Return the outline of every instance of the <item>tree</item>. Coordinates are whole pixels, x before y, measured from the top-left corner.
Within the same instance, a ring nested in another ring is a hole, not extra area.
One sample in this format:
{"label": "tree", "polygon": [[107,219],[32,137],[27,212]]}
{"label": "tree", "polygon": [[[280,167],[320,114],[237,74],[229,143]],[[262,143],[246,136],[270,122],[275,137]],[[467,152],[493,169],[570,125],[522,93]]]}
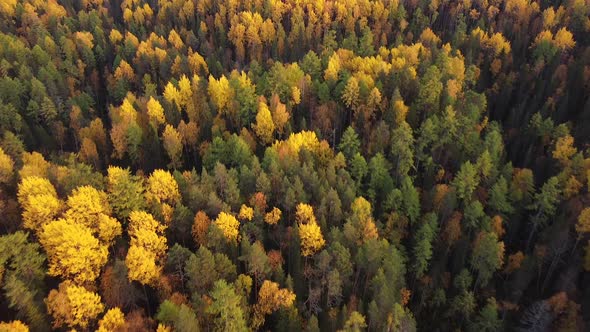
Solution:
{"label": "tree", "polygon": [[348,332],[360,332],[364,330],[367,326],[367,325],[365,321],[365,317],[357,311],[353,311],[350,315],[344,326],[344,327],[343,331]]}
{"label": "tree", "polygon": [[194,331],[199,332],[199,323],[196,315],[191,308],[184,304],[176,304],[168,300],[166,300],[160,304],[156,318],[160,321],[174,326],[175,331],[187,332]]}
{"label": "tree", "polygon": [[0,322],[0,332],[29,332],[29,329],[27,325],[18,320],[14,320],[16,321],[6,322]]}
{"label": "tree", "polygon": [[194,218],[194,222],[192,228],[192,233],[195,243],[201,246],[207,246],[207,233],[211,224],[211,221],[204,211],[198,211]]}
{"label": "tree", "polygon": [[432,256],[433,241],[436,235],[437,229],[437,218],[434,213],[430,213],[426,215],[425,214],[422,226],[417,231],[413,248],[414,259],[413,264],[413,269],[418,279],[424,275],[428,267],[429,262]]}
{"label": "tree", "polygon": [[242,204],[239,211],[238,218],[244,221],[251,221],[254,216],[254,209],[244,204]]}
{"label": "tree", "polygon": [[123,313],[119,308],[115,307],[116,308],[109,309],[103,317],[99,322],[99,327],[97,332],[105,332],[116,331],[125,327],[125,317]]}
{"label": "tree", "polygon": [[577,149],[573,146],[574,140],[572,136],[566,135],[558,138],[555,144],[555,149],[552,154],[554,158],[558,160],[562,165],[566,165],[569,163],[569,159],[575,154],[577,153]]}
{"label": "tree", "polygon": [[8,303],[8,307],[16,311],[20,317],[26,318],[26,321],[35,329],[41,329],[45,323],[44,311],[42,302],[37,299],[36,294],[40,294],[42,290],[45,273],[44,264],[46,259],[44,254],[40,252],[40,246],[35,242],[28,241],[28,234],[21,231],[6,235],[0,237],[0,284],[4,290],[5,297]]}
{"label": "tree", "polygon": [[259,102],[258,112],[256,116],[256,124],[252,126],[255,132],[264,145],[269,144],[273,141],[273,135],[275,128],[273,121],[272,116],[268,107],[264,101]]}
{"label": "tree", "polygon": [[49,269],[48,274],[54,276],[59,276],[73,281],[78,284],[82,284],[92,282],[98,277],[103,266],[107,261],[108,251],[106,246],[100,244],[99,240],[93,236],[91,229],[72,220],[66,219],[58,219],[47,224],[43,227],[39,236],[39,241],[47,253],[49,264]]}
{"label": "tree", "polygon": [[150,122],[156,129],[158,125],[164,124],[166,121],[164,114],[164,110],[159,101],[150,96],[150,98],[147,103],[147,111]]}
{"label": "tree", "polygon": [[65,281],[60,284],[58,289],[51,290],[46,300],[48,313],[54,317],[53,328],[68,327],[72,328],[79,327],[84,329],[103,312],[104,306],[101,302],[101,297],[98,295],[89,291],[82,287],[75,285],[69,281]]}
{"label": "tree", "polygon": [[344,104],[351,110],[356,111],[356,110],[360,103],[360,93],[358,80],[354,77],[349,78],[347,83],[342,94],[341,98]]}
{"label": "tree", "polygon": [[294,303],[296,295],[288,289],[280,289],[278,284],[269,280],[265,280],[260,288],[258,296],[258,301],[254,306],[254,316],[252,325],[254,329],[257,329],[264,324],[265,316],[270,314],[282,307],[290,307]]}
{"label": "tree", "polygon": [[274,208],[269,212],[265,214],[264,219],[265,222],[270,225],[275,225],[280,221],[282,213],[282,211],[276,207],[272,207]]}
{"label": "tree", "polygon": [[477,331],[490,332],[501,330],[502,325],[502,321],[498,316],[498,307],[495,298],[489,298],[486,304],[480,311],[472,324],[470,324],[469,329],[473,331]]}
{"label": "tree", "polygon": [[213,289],[210,294],[212,301],[211,305],[207,309],[207,313],[208,313],[214,316],[215,331],[229,331],[244,332],[248,330],[246,324],[243,312],[240,306],[241,299],[235,292],[232,286],[228,284],[225,280],[219,280],[215,282]]}
{"label": "tree", "polygon": [[[148,179],[147,184],[147,190],[145,195],[148,202],[152,204],[156,207],[172,209],[173,206],[180,202],[181,198],[178,186],[178,184],[174,178],[169,172],[159,169],[153,172]],[[171,215],[163,214],[167,222],[171,222]]]}
{"label": "tree", "polygon": [[412,130],[409,124],[404,121],[399,124],[399,126],[392,131],[391,140],[391,150],[392,154],[395,158],[395,169],[396,167],[398,177],[405,176],[411,169],[414,165],[413,159],[414,155],[413,149],[414,141]]}
{"label": "tree", "polygon": [[162,261],[165,256],[167,248],[167,239],[163,235],[166,227],[157,221],[148,213],[141,211],[133,211],[129,217],[129,227],[128,232],[131,238],[130,247],[127,253],[125,263],[128,269],[128,276],[130,280],[138,281],[143,285],[154,285],[160,276],[163,267],[156,263]]}
{"label": "tree", "polygon": [[163,146],[171,161],[170,165],[175,169],[181,166],[182,148],[183,148],[181,136],[179,132],[171,125],[167,124],[162,135]]}
{"label": "tree", "polygon": [[369,240],[378,238],[378,232],[372,217],[371,205],[367,200],[362,197],[358,197],[353,202],[351,208],[351,215],[344,227],[343,233],[351,245],[360,245]]}
{"label": "tree", "polygon": [[584,208],[586,209],[582,210],[577,219],[577,222],[575,226],[575,229],[578,234],[579,238],[590,232],[590,208]]}
{"label": "tree", "polygon": [[483,286],[487,285],[494,272],[501,268],[504,258],[504,243],[498,240],[498,236],[494,233],[485,233],[480,233],[475,241],[470,263],[473,269],[479,273],[475,284]]}
{"label": "tree", "polygon": [[325,245],[325,241],[321,232],[319,225],[315,222],[310,222],[312,223],[300,224],[298,225],[299,229],[299,233],[301,242],[301,252],[303,256],[312,256],[317,252]]}
{"label": "tree", "polygon": [[359,151],[361,143],[357,133],[355,132],[354,128],[349,126],[344,132],[339,145],[338,144],[338,149],[342,152],[348,161],[351,161],[352,159]]}
{"label": "tree", "polygon": [[452,184],[457,192],[457,196],[463,200],[467,202],[471,200],[472,195],[479,183],[479,177],[476,168],[468,161],[461,165],[460,169],[453,180]]}
{"label": "tree", "polygon": [[145,198],[145,189],[143,185],[143,179],[140,177],[132,175],[129,169],[125,169],[115,166],[110,166],[107,170],[107,192],[108,201],[115,215],[122,220],[126,220],[131,212],[146,209]]}
{"label": "tree", "polygon": [[239,222],[233,215],[223,212],[221,212],[216,219],[214,223],[222,232],[224,236],[228,242],[237,242],[239,233],[239,226],[240,226]]}
{"label": "tree", "polygon": [[11,157],[5,153],[3,149],[0,146],[0,183],[8,184],[10,182],[13,177],[14,163]]}

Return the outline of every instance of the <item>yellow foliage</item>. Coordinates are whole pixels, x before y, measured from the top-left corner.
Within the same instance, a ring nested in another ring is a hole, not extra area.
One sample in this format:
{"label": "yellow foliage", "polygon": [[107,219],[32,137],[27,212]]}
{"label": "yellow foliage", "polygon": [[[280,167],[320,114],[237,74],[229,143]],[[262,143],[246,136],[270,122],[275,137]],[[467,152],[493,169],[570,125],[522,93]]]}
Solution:
{"label": "yellow foliage", "polygon": [[98,218],[101,214],[110,215],[110,208],[108,204],[107,196],[105,192],[99,191],[93,187],[89,186],[83,186],[75,189],[69,197],[68,196],[67,205],[68,209],[65,214],[65,218],[74,222],[85,226],[94,231],[98,229]]}
{"label": "yellow foliage", "polygon": [[110,42],[114,45],[118,44],[123,38],[122,34],[116,29],[111,29],[109,36],[109,38]]}
{"label": "yellow foliage", "polygon": [[179,90],[171,83],[173,82],[168,82],[168,83],[165,88],[163,94],[164,98],[171,104],[175,104],[180,107],[180,95]]}
{"label": "yellow foliage", "polygon": [[208,68],[207,63],[206,63],[204,58],[197,52],[193,52],[192,49],[189,49],[188,62],[190,68],[193,74],[197,74],[201,72],[201,71],[205,74],[209,73],[208,72]]}
{"label": "yellow foliage", "polygon": [[116,330],[125,327],[125,317],[122,311],[117,307],[110,309],[107,312],[99,322],[99,327],[97,332],[109,332],[118,331]]}
{"label": "yellow foliage", "polygon": [[114,73],[114,77],[119,80],[124,79],[130,81],[134,80],[134,71],[130,64],[124,60],[121,60],[118,67],[117,68]]}
{"label": "yellow foliage", "polygon": [[319,225],[317,225],[316,219],[313,213],[313,208],[307,204],[301,203],[297,205],[296,213],[296,217],[299,227],[299,233],[301,241],[301,251],[303,256],[311,256],[317,252],[325,245],[325,241],[321,232]]}
{"label": "yellow foliage", "polygon": [[239,232],[239,223],[237,219],[233,215],[223,212],[221,212],[215,221],[216,226],[220,229],[228,241],[235,242],[237,241]]}
{"label": "yellow foliage", "polygon": [[585,209],[581,211],[580,215],[578,216],[576,225],[575,226],[576,231],[580,237],[587,233],[590,233],[590,208],[585,208]]}
{"label": "yellow foliage", "polygon": [[258,112],[256,116],[256,124],[252,126],[256,134],[264,144],[268,144],[272,142],[274,132],[275,128],[270,111],[268,107],[265,102],[261,101],[258,108]]}
{"label": "yellow foliage", "polygon": [[6,154],[2,148],[0,146],[0,182],[3,183],[9,183],[13,176],[14,164],[14,163],[10,156]]}
{"label": "yellow foliage", "polygon": [[162,135],[163,144],[164,148],[174,167],[179,167],[181,163],[182,147],[183,149],[182,140],[180,134],[173,126],[167,124],[164,131]]}
{"label": "yellow foliage", "polygon": [[165,123],[164,109],[158,101],[152,97],[151,96],[149,100],[147,103],[147,111],[150,121],[158,125],[161,124]]}
{"label": "yellow foliage", "polygon": [[285,149],[289,154],[297,156],[300,150],[304,148],[312,152],[318,151],[320,147],[320,143],[314,131],[302,131],[298,133],[291,134],[287,140],[280,141],[276,141],[272,146],[279,151]]}
{"label": "yellow foliage", "polygon": [[278,223],[281,217],[282,213],[282,211],[276,207],[272,207],[274,208],[269,212],[265,214],[264,221],[269,224],[272,225],[274,225]]}
{"label": "yellow foliage", "polygon": [[116,237],[122,235],[122,228],[120,223],[116,219],[111,217],[104,214],[100,214],[98,218],[98,236],[100,241],[107,246],[111,246],[113,242]]}
{"label": "yellow foliage", "polygon": [[29,197],[37,195],[49,195],[53,197],[57,198],[57,193],[54,187],[48,179],[36,176],[31,176],[23,178],[18,187],[18,191],[17,195],[18,201],[25,210],[28,207]]}
{"label": "yellow foliage", "polygon": [[16,321],[6,322],[0,322],[0,332],[29,332],[29,329],[27,325],[18,320],[14,320]]}
{"label": "yellow foliage", "polygon": [[77,286],[68,281],[64,281],[59,286],[58,290],[52,290],[47,297],[46,301],[48,313],[54,317],[53,324],[55,328],[67,326],[72,327],[79,327],[84,329],[104,310],[104,306],[101,302],[101,297],[97,294],[89,291],[82,287]]}
{"label": "yellow foliage", "polygon": [[214,104],[220,112],[224,112],[231,101],[232,97],[232,91],[227,78],[223,74],[218,81],[210,75],[209,77],[208,92],[211,99]]}
{"label": "yellow foliage", "polygon": [[15,9],[17,2],[17,0],[3,0],[1,1],[0,2],[0,13],[8,17],[13,17],[15,14]]}
{"label": "yellow foliage", "polygon": [[131,246],[138,246],[150,251],[159,259],[165,256],[167,248],[167,239],[163,236],[166,227],[154,219],[151,214],[141,211],[134,211],[130,213],[128,232],[131,238],[130,242]]}
{"label": "yellow foliage", "polygon": [[17,197],[20,204],[23,210],[23,226],[28,229],[39,231],[42,226],[50,222],[59,213],[61,205],[54,187],[47,179],[34,176],[30,176],[23,179],[19,185]]}
{"label": "yellow foliage", "polygon": [[545,30],[541,32],[535,37],[534,44],[535,45],[537,46],[543,42],[547,42],[551,43],[553,39],[553,35],[551,31],[549,30]]}
{"label": "yellow foliage", "polygon": [[103,265],[107,262],[108,252],[106,247],[101,245],[98,240],[92,234],[91,230],[85,226],[66,219],[60,219],[44,225],[39,235],[39,241],[47,253],[49,265],[48,275],[58,276],[72,280],[76,283],[81,284],[88,282],[93,282],[98,276]]}
{"label": "yellow foliage", "polygon": [[303,203],[299,203],[296,208],[296,221],[302,224],[313,223],[317,222],[313,211],[313,207],[311,205]]}
{"label": "yellow foliage", "polygon": [[562,50],[567,50],[572,48],[575,46],[575,42],[573,38],[573,34],[570,32],[564,27],[563,27],[555,34],[554,41],[555,45]]}
{"label": "yellow foliage", "polygon": [[338,75],[341,67],[339,57],[337,53],[335,53],[329,58],[327,69],[325,70],[324,77],[326,81],[332,80],[335,81],[338,79]]}
{"label": "yellow foliage", "polygon": [[254,316],[253,321],[254,329],[257,329],[264,324],[265,316],[271,314],[280,308],[287,308],[294,304],[296,296],[293,292],[287,289],[280,289],[278,283],[267,280],[265,280],[260,288],[258,296],[258,301],[254,306]]}
{"label": "yellow foliage", "polygon": [[160,323],[161,324],[158,324],[156,332],[172,332],[172,329],[169,327],[165,325]]}
{"label": "yellow foliage", "polygon": [[148,185],[146,195],[148,202],[167,203],[174,205],[180,201],[180,194],[177,182],[171,174],[164,170],[159,169],[154,171],[148,179],[147,183]]}
{"label": "yellow foliage", "polygon": [[400,124],[405,121],[409,108],[410,107],[406,106],[403,100],[396,100],[394,103],[393,108],[395,115],[395,120],[397,124]]}
{"label": "yellow foliage", "polygon": [[557,159],[563,164],[568,164],[569,160],[578,150],[573,146],[574,142],[574,138],[570,135],[566,135],[557,139],[553,153],[553,158]]}
{"label": "yellow foliage", "polygon": [[244,204],[242,204],[238,215],[238,218],[242,220],[246,220],[251,221],[254,215],[254,211],[253,208],[249,207]]}
{"label": "yellow foliage", "polygon": [[132,245],[129,249],[125,261],[125,263],[128,269],[128,279],[139,282],[143,285],[154,285],[162,273],[162,268],[156,264],[156,256],[150,251],[142,247]]}
{"label": "yellow foliage", "polygon": [[36,152],[30,153],[23,153],[22,156],[23,162],[23,166],[19,173],[20,177],[23,178],[30,176],[36,176],[46,178],[48,175],[48,171],[51,165],[45,159],[40,153]]}
{"label": "yellow foliage", "polygon": [[23,226],[36,232],[40,230],[41,227],[52,221],[56,217],[60,210],[60,201],[54,196],[50,194],[42,194],[38,195],[32,195],[28,197],[28,201],[26,207],[23,211],[22,218],[23,216]]}
{"label": "yellow foliage", "polygon": [[583,184],[582,183],[578,181],[576,177],[572,175],[568,179],[565,184],[565,187],[563,192],[564,194],[564,198],[568,199],[578,194],[583,186]]}

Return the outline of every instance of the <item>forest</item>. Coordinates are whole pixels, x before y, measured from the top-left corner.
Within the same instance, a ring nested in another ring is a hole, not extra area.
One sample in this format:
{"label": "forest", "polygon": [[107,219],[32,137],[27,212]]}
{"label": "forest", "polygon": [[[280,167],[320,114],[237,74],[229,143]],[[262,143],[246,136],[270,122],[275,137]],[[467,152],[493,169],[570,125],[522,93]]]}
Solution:
{"label": "forest", "polygon": [[468,331],[589,331],[590,321],[590,0],[0,0],[0,331],[190,332],[299,331]]}

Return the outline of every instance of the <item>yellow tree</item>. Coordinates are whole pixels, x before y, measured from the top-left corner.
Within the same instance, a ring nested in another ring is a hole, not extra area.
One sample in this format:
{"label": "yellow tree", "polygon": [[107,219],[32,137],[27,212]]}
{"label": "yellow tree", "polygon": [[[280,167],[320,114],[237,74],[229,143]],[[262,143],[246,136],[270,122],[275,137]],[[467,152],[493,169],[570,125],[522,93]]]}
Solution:
{"label": "yellow tree", "polygon": [[122,330],[125,326],[125,317],[122,311],[117,307],[110,309],[107,312],[99,322],[99,327],[97,332],[109,332]]}
{"label": "yellow tree", "polygon": [[48,177],[48,171],[51,165],[50,163],[46,161],[44,157],[40,153],[36,152],[29,153],[22,153],[23,166],[19,173],[20,177],[23,178],[30,176],[36,176],[44,178]]}
{"label": "yellow tree", "polygon": [[180,201],[180,194],[178,185],[171,173],[164,170],[159,169],[154,171],[148,179],[147,186],[146,198],[148,202],[161,204],[164,203],[168,203],[174,205]]}
{"label": "yellow tree", "polygon": [[65,279],[69,279],[78,284],[82,284],[95,281],[100,273],[101,269],[107,261],[108,252],[106,246],[101,245],[98,239],[93,236],[91,230],[87,227],[70,220],[64,219],[59,219],[49,223],[43,227],[39,237],[39,241],[47,253],[49,265],[48,274],[54,276],[60,276]]}
{"label": "yellow tree", "polygon": [[269,212],[265,214],[264,220],[267,224],[272,225],[276,225],[280,220],[282,213],[282,211],[276,207],[272,207],[274,208]]}
{"label": "yellow tree", "polygon": [[560,163],[564,165],[568,164],[570,159],[577,151],[573,144],[574,144],[574,138],[570,135],[565,135],[565,136],[558,138],[555,144],[555,148],[553,152],[553,158],[557,159]]}
{"label": "yellow tree", "polygon": [[61,205],[57,197],[57,193],[53,185],[47,179],[35,176],[24,177],[18,187],[17,199],[23,210],[23,226],[28,229],[38,232],[42,226],[50,222],[59,212]]}
{"label": "yellow tree", "polygon": [[0,183],[9,183],[13,177],[14,163],[11,157],[5,153],[3,149],[0,146]]}
{"label": "yellow tree", "polygon": [[253,326],[254,331],[264,324],[265,316],[271,314],[280,308],[287,308],[294,304],[296,296],[293,292],[287,289],[279,289],[279,284],[268,280],[265,280],[260,288],[258,296],[258,302],[254,305]]}
{"label": "yellow tree", "polygon": [[128,269],[128,279],[140,282],[143,285],[154,285],[161,275],[162,267],[156,262],[161,262],[164,258],[167,248],[167,241],[164,235],[166,227],[154,219],[151,214],[141,211],[132,211],[129,217],[129,225],[128,232],[131,239],[130,243],[131,245],[128,251],[125,262]]}
{"label": "yellow tree", "polygon": [[344,226],[344,234],[348,241],[355,244],[360,245],[369,240],[378,238],[378,234],[377,229],[372,217],[371,206],[369,202],[364,197],[357,197],[351,205],[352,214]]}
{"label": "yellow tree", "polygon": [[223,212],[222,211],[214,222],[216,226],[220,229],[227,240],[231,242],[237,242],[238,238],[239,230],[239,222],[233,215]]}
{"label": "yellow tree", "polygon": [[243,221],[250,221],[252,220],[254,216],[254,212],[253,208],[246,206],[248,205],[242,204],[238,215],[238,218],[242,220]]}
{"label": "yellow tree", "polygon": [[177,130],[171,125],[167,124],[163,133],[162,137],[164,148],[167,154],[171,161],[170,165],[174,168],[181,166],[182,148],[183,146],[181,136]]}
{"label": "yellow tree", "polygon": [[106,193],[90,186],[83,186],[75,189],[68,198],[66,204],[68,208],[65,213],[65,218],[70,220],[76,223],[81,224],[91,229],[96,229],[98,224],[98,218],[101,214],[110,215],[110,209]]}
{"label": "yellow tree", "polygon": [[101,297],[97,294],[89,291],[82,287],[77,286],[69,281],[65,281],[60,284],[58,289],[50,292],[46,300],[48,312],[53,318],[53,328],[67,327],[74,328],[78,327],[84,329],[103,312],[104,306],[101,302]]}
{"label": "yellow tree", "polygon": [[143,285],[154,285],[160,276],[162,271],[162,267],[157,265],[155,254],[142,247],[135,246],[131,246],[128,251],[125,261],[125,263],[128,269],[128,278],[133,281],[137,281]]}
{"label": "yellow tree", "polygon": [[165,222],[170,223],[172,219],[173,207],[180,202],[180,194],[177,182],[169,172],[160,169],[154,171],[148,179],[147,185],[146,198],[153,208],[159,209],[163,216]]}
{"label": "yellow tree", "polygon": [[275,128],[273,121],[272,116],[268,107],[264,101],[259,101],[258,112],[256,116],[256,124],[253,125],[253,128],[256,134],[259,138],[264,144],[270,144],[273,139],[273,135]]}
{"label": "yellow tree", "polygon": [[578,234],[578,239],[576,242],[576,246],[578,242],[584,235],[590,233],[590,208],[586,208],[581,211],[581,212],[577,219],[577,222],[575,226],[576,233]]}
{"label": "yellow tree", "polygon": [[154,127],[156,127],[161,124],[165,123],[165,121],[164,110],[159,101],[157,100],[152,97],[151,96],[149,100],[147,103],[147,111],[150,122]]}
{"label": "yellow tree", "polygon": [[208,92],[212,102],[220,112],[220,113],[224,113],[228,106],[231,101],[232,91],[228,80],[225,76],[221,76],[219,80],[217,80],[210,75],[209,77]]}
{"label": "yellow tree", "polygon": [[27,325],[18,320],[14,320],[16,321],[6,322],[0,322],[0,332],[29,332],[29,329]]}
{"label": "yellow tree", "polygon": [[313,208],[309,204],[299,203],[296,209],[296,219],[298,223],[300,240],[301,240],[301,251],[303,256],[312,256],[317,252],[326,244],[320,228],[317,224],[315,216],[313,212]]}

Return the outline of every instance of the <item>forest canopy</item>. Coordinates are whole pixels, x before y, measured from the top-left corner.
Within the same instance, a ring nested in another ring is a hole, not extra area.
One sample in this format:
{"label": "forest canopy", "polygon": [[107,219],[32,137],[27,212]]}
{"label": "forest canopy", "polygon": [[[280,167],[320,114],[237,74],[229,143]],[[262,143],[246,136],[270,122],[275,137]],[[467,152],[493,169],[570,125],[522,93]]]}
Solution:
{"label": "forest canopy", "polygon": [[437,331],[584,331],[590,321],[590,0],[263,0],[0,0],[0,313],[0,331]]}

